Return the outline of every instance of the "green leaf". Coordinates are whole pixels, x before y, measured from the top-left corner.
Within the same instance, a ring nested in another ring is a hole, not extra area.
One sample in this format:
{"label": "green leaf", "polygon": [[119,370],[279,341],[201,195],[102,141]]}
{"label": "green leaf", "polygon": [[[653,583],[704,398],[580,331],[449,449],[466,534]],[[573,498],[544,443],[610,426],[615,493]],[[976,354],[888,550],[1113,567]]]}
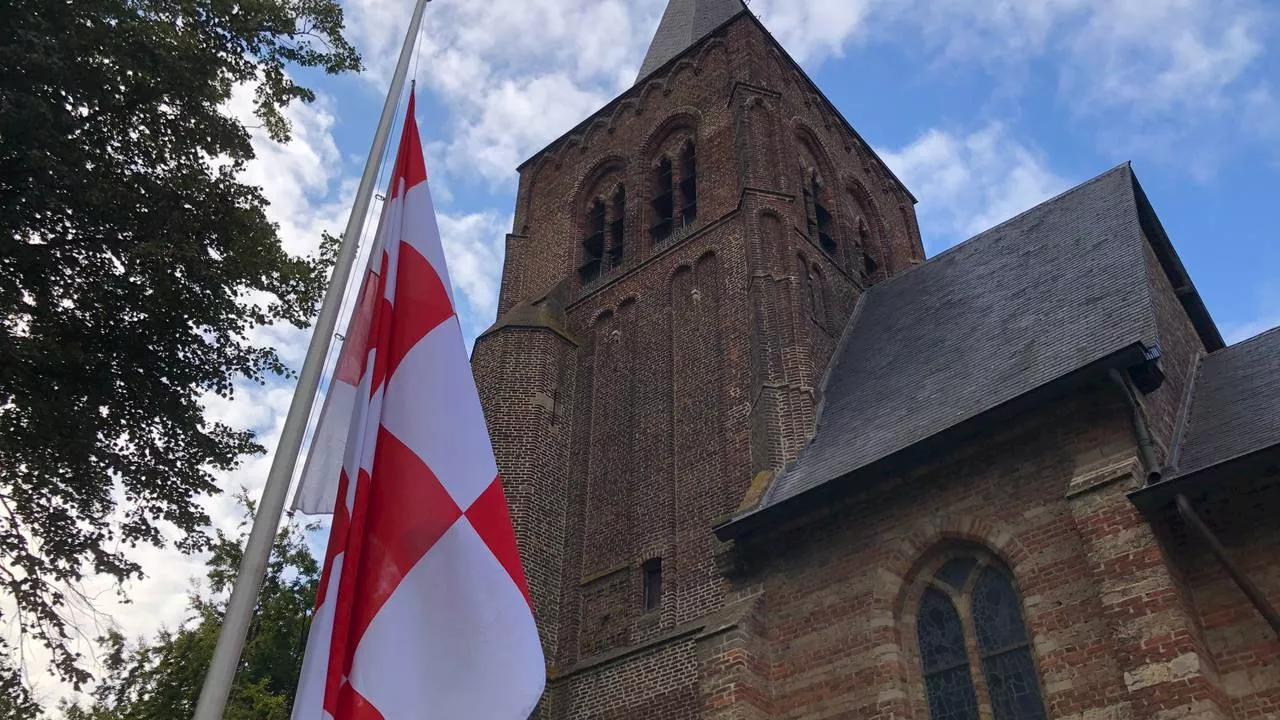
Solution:
{"label": "green leaf", "polygon": [[[206,392],[232,397],[237,381],[263,382],[288,370],[274,348],[251,342],[253,328],[278,321],[305,327],[318,308],[332,253],[297,259],[284,251],[260,189],[240,182],[239,173],[254,156],[247,127],[225,110],[234,87],[255,84],[257,117],[272,138],[286,140],[290,130],[284,111],[290,103],[315,98],[289,72],[308,67],[339,74],[360,69],[360,57],[343,35],[343,12],[336,0],[10,0],[0,3],[0,67],[18,69],[0,74],[0,323],[0,541],[0,593],[16,610],[29,637],[48,646],[61,676],[78,685],[90,679],[82,659],[69,644],[63,589],[96,572],[124,581],[142,573],[127,551],[137,544],[162,544],[161,522],[178,528],[178,547],[189,552],[212,547],[201,499],[217,492],[213,472],[229,470],[262,448],[251,434],[204,420],[199,398]],[[265,308],[248,304],[245,297],[264,293],[273,299]]]}

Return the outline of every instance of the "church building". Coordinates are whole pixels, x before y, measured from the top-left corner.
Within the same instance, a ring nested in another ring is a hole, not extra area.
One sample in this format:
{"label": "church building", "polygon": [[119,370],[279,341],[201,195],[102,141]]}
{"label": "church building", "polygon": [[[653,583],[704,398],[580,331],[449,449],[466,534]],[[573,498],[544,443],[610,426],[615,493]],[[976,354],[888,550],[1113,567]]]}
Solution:
{"label": "church building", "polygon": [[866,720],[1211,719],[1280,718],[1280,329],[1227,347],[1131,167],[1124,163],[945,252],[926,259],[912,195],[740,0],[671,0],[633,86],[523,164],[495,324],[475,342],[472,361],[509,502],[548,665],[540,720]]}

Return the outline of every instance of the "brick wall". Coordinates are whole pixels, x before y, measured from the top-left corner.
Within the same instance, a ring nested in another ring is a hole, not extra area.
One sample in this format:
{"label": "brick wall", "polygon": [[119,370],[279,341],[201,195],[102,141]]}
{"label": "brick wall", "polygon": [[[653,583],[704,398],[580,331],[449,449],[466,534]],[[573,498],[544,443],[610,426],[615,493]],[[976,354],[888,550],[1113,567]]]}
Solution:
{"label": "brick wall", "polygon": [[738,548],[753,569],[736,579],[741,586],[762,588],[767,637],[773,654],[770,689],[772,717],[928,718],[916,647],[913,588],[916,577],[946,548],[975,544],[996,555],[1009,568],[1021,592],[1041,690],[1050,718],[1134,717],[1227,717],[1224,698],[1193,614],[1177,599],[1178,572],[1170,569],[1156,535],[1125,498],[1140,476],[1123,404],[1115,390],[1100,382],[1097,388],[1016,420],[1008,426],[905,477],[883,478],[832,507],[796,520],[792,530],[753,538]]}
{"label": "brick wall", "polygon": [[[476,342],[473,361],[529,580],[551,677],[540,718],[924,718],[926,713],[914,638],[913,593],[944,547],[981,546],[1009,568],[1021,591],[1039,679],[1051,718],[1170,718],[1266,717],[1275,711],[1274,647],[1252,635],[1238,599],[1203,562],[1177,563],[1125,497],[1139,475],[1128,414],[1117,390],[1105,382],[1027,415],[901,477],[885,477],[830,507],[730,550],[710,532],[770,473],[792,461],[811,433],[827,364],[864,289],[924,259],[911,198],[752,19],[743,17],[640,86],[631,89],[523,166],[500,298],[501,322]],[[1152,269],[1154,304],[1169,380],[1143,403],[1159,442],[1168,448],[1197,342],[1163,274]],[[656,243],[650,201],[656,159],[692,140],[698,151],[697,221]],[[580,278],[588,202],[621,186],[627,197],[622,254],[596,278]],[[1263,567],[1278,542],[1274,534],[1233,540],[1276,593],[1277,578]],[[657,609],[644,609],[644,567],[660,559],[664,578]],[[832,243],[823,245],[812,220],[817,203],[830,210]]]}
{"label": "brick wall", "polygon": [[[1203,629],[1204,636],[1235,718],[1244,719],[1280,717],[1280,640],[1199,539],[1176,533],[1170,545],[1175,549]],[[1280,501],[1280,491],[1273,487],[1269,490],[1239,493],[1224,501],[1220,498],[1204,513],[1229,555],[1260,588],[1274,606],[1280,606],[1280,563],[1275,562],[1280,545],[1280,528],[1274,520],[1274,509]]]}
{"label": "brick wall", "polygon": [[[553,679],[542,717],[701,717],[702,711],[738,718],[740,658],[762,647],[735,621],[719,620],[714,631],[703,627],[729,610],[732,589],[715,566],[719,545],[710,529],[737,506],[757,470],[781,468],[810,436],[822,373],[862,289],[923,259],[911,198],[750,17],[741,18],[645,83],[628,91],[521,167],[514,233],[509,236],[499,304],[500,317],[562,285],[567,287],[562,331],[501,324],[477,341],[473,362],[513,513]],[[661,242],[651,236],[654,171],[662,154],[676,161],[689,140],[697,150],[697,222],[677,228]],[[587,208],[595,197],[613,198],[620,186],[626,192],[622,254],[597,277],[581,277]],[[661,602],[653,612],[643,609],[643,565],[660,559],[663,575]],[[830,247],[818,242],[814,201],[831,212]],[[805,201],[803,181],[819,178],[819,193]],[[670,635],[702,628],[673,645]]]}
{"label": "brick wall", "polygon": [[1162,354],[1161,366],[1165,374],[1165,381],[1161,388],[1142,398],[1142,403],[1161,462],[1168,462],[1179,413],[1184,404],[1188,384],[1204,347],[1147,239],[1143,244],[1147,268],[1147,276]]}

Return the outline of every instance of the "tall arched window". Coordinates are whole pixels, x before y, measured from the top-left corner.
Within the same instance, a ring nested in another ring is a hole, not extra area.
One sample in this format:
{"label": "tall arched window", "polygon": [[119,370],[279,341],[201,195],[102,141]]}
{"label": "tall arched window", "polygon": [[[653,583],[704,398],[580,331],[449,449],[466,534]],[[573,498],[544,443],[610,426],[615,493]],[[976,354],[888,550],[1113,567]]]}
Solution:
{"label": "tall arched window", "polygon": [[621,266],[625,253],[625,221],[626,211],[625,188],[619,184],[611,201],[611,209],[609,227],[610,242],[609,257],[611,267]]}
{"label": "tall arched window", "polygon": [[606,210],[604,200],[597,197],[591,204],[588,210],[586,225],[586,234],[582,242],[584,253],[584,260],[579,269],[580,278],[584,284],[592,282],[599,277],[603,269],[604,253],[604,241],[606,218]]}
{"label": "tall arched window", "polygon": [[858,247],[862,249],[862,257],[863,265],[862,270],[864,279],[868,280],[874,278],[878,270],[879,266],[871,253],[870,240],[870,234],[865,220],[860,216],[857,220]]}
{"label": "tall arched window", "polygon": [[803,254],[797,254],[797,276],[805,312],[811,320],[825,331],[829,332],[827,312],[826,283],[823,278],[821,269],[816,262],[810,263]]}
{"label": "tall arched window", "polygon": [[674,178],[672,162],[668,157],[662,156],[659,161],[654,173],[652,206],[653,220],[651,227],[651,234],[655,244],[666,240],[672,235],[674,227]]}
{"label": "tall arched window", "polygon": [[976,553],[952,557],[926,580],[917,611],[916,628],[920,659],[931,719],[936,720],[978,720],[979,696],[989,699],[995,720],[1043,720],[1046,716],[1023,617],[1021,600],[1010,576],[990,558]]}
{"label": "tall arched window", "polygon": [[828,208],[825,196],[823,183],[817,172],[813,170],[806,170],[803,188],[808,230],[811,240],[816,241],[825,251],[832,252],[836,251],[836,244],[833,232],[833,217]]}
{"label": "tall arched window", "polygon": [[586,208],[585,233],[582,241],[583,259],[578,271],[583,286],[590,284],[611,270],[621,266],[625,258],[625,240],[626,198],[624,185],[618,184],[612,191],[603,190],[601,195],[594,197]]}

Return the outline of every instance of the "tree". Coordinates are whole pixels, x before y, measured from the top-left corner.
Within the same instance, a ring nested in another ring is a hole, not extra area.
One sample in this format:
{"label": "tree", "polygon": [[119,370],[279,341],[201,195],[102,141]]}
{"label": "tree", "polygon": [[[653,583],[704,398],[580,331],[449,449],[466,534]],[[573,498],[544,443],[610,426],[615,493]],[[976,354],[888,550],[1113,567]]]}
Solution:
{"label": "tree", "polygon": [[25,682],[20,669],[11,662],[13,654],[6,642],[0,640],[0,720],[32,720],[42,715],[39,703],[35,700]]}
{"label": "tree", "polygon": [[[117,632],[107,636],[103,680],[94,690],[92,704],[87,707],[73,706],[62,708],[66,720],[167,720],[192,717],[225,609],[225,596],[234,580],[246,535],[232,540],[219,533],[208,566],[208,592],[192,589],[190,621],[175,631],[162,631],[154,641],[131,644]],[[319,565],[307,549],[301,527],[292,521],[276,536],[272,558],[225,714],[226,720],[289,720],[320,572]]]}
{"label": "tree", "polygon": [[226,110],[233,88],[255,86],[256,116],[273,139],[286,140],[291,130],[283,112],[291,102],[315,99],[288,72],[313,68],[334,74],[360,69],[359,55],[343,36],[343,15],[337,0],[8,0],[0,3],[0,150],[0,468],[0,594],[14,601],[22,629],[51,648],[56,670],[76,685],[90,678],[69,640],[68,594],[87,573],[107,574],[122,582],[142,573],[127,551],[140,543],[162,544],[161,521],[179,529],[178,547],[189,552],[209,547],[201,498],[217,491],[212,473],[233,468],[247,454],[262,451],[251,434],[203,419],[200,397],[210,392],[229,397],[238,378],[260,383],[287,370],[274,348],[254,344],[249,333],[255,327],[283,321],[303,328],[316,311],[330,257],[296,258],[284,251],[260,190],[237,179],[253,152],[248,128]]}

